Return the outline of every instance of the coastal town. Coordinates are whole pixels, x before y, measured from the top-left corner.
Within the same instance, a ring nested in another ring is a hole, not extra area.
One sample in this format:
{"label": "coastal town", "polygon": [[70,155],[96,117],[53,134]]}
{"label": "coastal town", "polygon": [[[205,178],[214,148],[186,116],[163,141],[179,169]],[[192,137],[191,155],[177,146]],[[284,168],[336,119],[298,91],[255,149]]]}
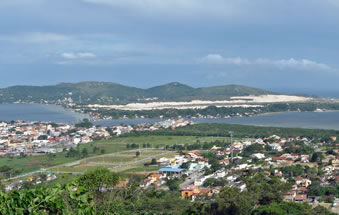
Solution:
{"label": "coastal town", "polygon": [[[245,175],[253,177],[257,174],[267,178],[274,178],[290,186],[288,190],[284,195],[283,201],[306,202],[315,205],[321,204],[333,209],[334,212],[338,212],[338,208],[339,198],[338,193],[339,171],[339,145],[337,141],[337,137],[332,136],[328,140],[321,143],[314,144],[312,141],[302,137],[286,138],[274,135],[261,139],[250,139],[235,141],[232,146],[228,145],[224,148],[224,143],[220,142],[206,150],[181,151],[179,154],[172,158],[161,158],[157,160],[157,165],[161,166],[158,171],[148,175],[140,185],[142,187],[155,187],[158,189],[177,189],[180,193],[181,197],[189,199],[193,201],[196,199],[213,199],[214,194],[218,194],[224,186],[237,187],[241,192],[247,189],[246,181],[243,180]],[[324,148],[332,148],[323,152]]]}
{"label": "coastal town", "polygon": [[[192,201],[210,201],[225,187],[231,187],[243,192],[249,189],[249,179],[258,177],[258,180],[272,180],[285,185],[289,188],[284,190],[283,201],[306,202],[315,206],[321,205],[326,207],[338,213],[339,154],[339,143],[336,136],[332,136],[318,140],[300,136],[292,137],[283,137],[275,135],[259,138],[251,138],[217,139],[211,142],[202,142],[198,139],[184,144],[168,145],[155,149],[151,146],[144,144],[146,148],[150,147],[149,153],[157,153],[169,152],[173,156],[157,157],[146,157],[140,161],[152,158],[152,162],[143,162],[139,164],[157,169],[145,173],[145,178],[141,181],[139,186],[144,189],[152,188],[160,190],[167,190],[176,191],[180,197]],[[14,157],[37,156],[43,154],[51,155],[67,151],[69,155],[73,149],[80,145],[102,140],[108,140],[113,137],[119,137],[134,132],[151,132],[163,129],[169,129],[174,130],[180,127],[191,125],[192,121],[178,120],[167,120],[151,124],[108,126],[96,126],[86,119],[75,124],[13,121],[9,122],[1,122],[0,129],[1,157]],[[15,180],[5,186],[6,192],[24,188],[29,184],[37,185],[55,180],[59,177],[60,172],[49,170]],[[127,144],[126,153],[137,153],[136,157],[148,153],[137,147],[136,152],[134,146]],[[113,168],[120,168],[130,164],[126,163]],[[101,165],[107,165],[101,161]]]}
{"label": "coastal town", "polygon": [[86,120],[77,124],[57,123],[27,122],[22,121],[0,122],[0,156],[19,156],[43,154],[53,154],[75,147],[79,144],[83,144],[91,142],[95,140],[103,140],[135,131],[153,131],[161,129],[181,127],[192,124],[192,121],[178,120],[166,120],[152,124],[148,123],[144,123],[131,126],[132,125],[106,126],[93,126],[91,122]]}

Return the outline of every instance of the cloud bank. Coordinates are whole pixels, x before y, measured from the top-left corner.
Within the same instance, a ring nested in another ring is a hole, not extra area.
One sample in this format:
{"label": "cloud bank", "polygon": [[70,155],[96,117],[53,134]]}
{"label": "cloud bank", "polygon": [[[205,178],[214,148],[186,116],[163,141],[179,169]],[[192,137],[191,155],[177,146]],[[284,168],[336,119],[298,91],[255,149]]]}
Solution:
{"label": "cloud bank", "polygon": [[66,53],[62,53],[61,56],[62,58],[70,60],[78,59],[91,58],[95,58],[96,56],[96,55],[90,52],[80,52],[76,53],[72,52],[64,52]]}
{"label": "cloud bank", "polygon": [[272,60],[274,59],[261,58],[250,60],[251,59],[237,57],[235,58],[228,58],[221,56],[223,55],[215,54],[210,54],[204,57],[202,57],[199,61],[200,63],[205,64],[225,64],[242,66],[245,65],[253,65],[272,66],[277,67],[282,69],[286,68],[299,69],[304,69],[327,71],[336,71],[336,69],[331,67],[328,65],[323,63],[319,63],[311,60],[305,59],[293,59],[295,58],[286,59]]}

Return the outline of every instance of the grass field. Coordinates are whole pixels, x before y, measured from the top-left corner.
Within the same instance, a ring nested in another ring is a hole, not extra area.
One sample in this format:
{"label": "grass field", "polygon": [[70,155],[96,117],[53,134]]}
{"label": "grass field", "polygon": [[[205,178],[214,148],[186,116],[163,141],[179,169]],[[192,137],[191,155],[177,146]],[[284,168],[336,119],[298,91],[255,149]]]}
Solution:
{"label": "grass field", "polygon": [[114,156],[103,156],[105,157],[92,158],[85,160],[88,162],[105,163],[123,163],[137,161],[143,159],[143,157],[132,157]]}
{"label": "grass field", "polygon": [[120,172],[123,173],[145,173],[159,170],[161,168],[157,166],[137,166],[139,167],[129,168],[131,169],[126,169]]}
{"label": "grass field", "polygon": [[[140,156],[149,156],[156,155],[162,152],[165,152],[163,151],[157,150],[155,151],[151,149],[148,151],[149,150],[145,151],[140,151]],[[131,156],[135,156],[136,154],[136,152],[132,152],[127,151],[119,153],[122,155]]]}
{"label": "grass field", "polygon": [[[205,137],[183,136],[142,136],[138,137],[116,137],[108,140],[102,141],[96,141],[89,143],[80,145],[78,150],[81,152],[85,147],[88,152],[88,157],[99,156],[103,150],[105,154],[130,150],[127,148],[127,144],[138,144],[141,148],[143,144],[149,144],[153,147],[159,147],[161,150],[165,145],[184,144],[190,144],[200,140],[200,142],[209,142],[217,140],[228,140],[228,138],[218,137]],[[65,157],[66,152],[61,152],[63,153],[58,153],[53,157],[49,155],[44,155],[28,156],[21,158],[17,157],[11,158],[0,158],[0,167],[6,165],[13,169],[12,175],[18,175],[23,173],[35,171],[40,169],[68,163],[78,160],[82,159],[82,157],[73,157],[69,158]],[[136,153],[134,152],[124,152],[126,155]],[[96,152],[93,151],[95,147],[98,149]],[[152,154],[147,154],[146,151],[144,155],[154,155]],[[144,154],[140,154],[143,156]]]}
{"label": "grass field", "polygon": [[[51,169],[50,171],[56,173],[61,172],[66,173],[64,172],[75,173],[81,173],[94,169],[101,167],[103,167],[99,165],[85,164],[81,164],[71,167],[60,167]],[[110,167],[113,167],[113,165],[111,166],[104,166],[108,168]]]}

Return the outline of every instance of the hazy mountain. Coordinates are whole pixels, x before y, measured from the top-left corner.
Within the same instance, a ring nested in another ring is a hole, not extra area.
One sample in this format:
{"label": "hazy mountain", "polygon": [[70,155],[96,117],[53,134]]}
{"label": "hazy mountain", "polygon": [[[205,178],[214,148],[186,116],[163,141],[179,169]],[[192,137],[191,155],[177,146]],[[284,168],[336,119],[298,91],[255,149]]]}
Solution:
{"label": "hazy mountain", "polygon": [[232,96],[263,95],[272,93],[264,90],[238,85],[230,85],[201,88],[195,88],[176,82],[154,87],[148,89],[144,89],[120,85],[121,84],[106,82],[82,82],[78,83],[63,83],[51,86],[16,86],[0,89],[0,102],[3,103],[26,102],[32,102],[39,103],[44,102],[53,103],[57,103],[70,98],[76,103],[93,104],[93,103],[106,104],[123,104],[131,102],[138,102],[150,101],[155,99],[159,101],[187,101],[195,99],[208,100],[222,100],[227,99]]}

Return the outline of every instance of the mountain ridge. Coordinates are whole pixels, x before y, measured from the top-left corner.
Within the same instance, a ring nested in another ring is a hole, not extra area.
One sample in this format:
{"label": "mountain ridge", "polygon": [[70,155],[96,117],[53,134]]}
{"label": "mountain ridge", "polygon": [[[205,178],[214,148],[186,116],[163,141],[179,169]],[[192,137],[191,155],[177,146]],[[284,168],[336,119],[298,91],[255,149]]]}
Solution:
{"label": "mountain ridge", "polygon": [[276,94],[265,90],[241,85],[225,85],[195,88],[178,82],[174,82],[145,89],[122,85],[118,83],[110,82],[84,81],[86,82],[70,83],[60,83],[55,85],[39,86],[18,85],[0,89],[0,103],[55,103],[53,104],[62,103],[66,100],[69,102],[72,101],[77,104],[126,104],[132,102],[165,101],[180,101],[203,100],[223,100],[228,99],[233,96],[240,96]]}

